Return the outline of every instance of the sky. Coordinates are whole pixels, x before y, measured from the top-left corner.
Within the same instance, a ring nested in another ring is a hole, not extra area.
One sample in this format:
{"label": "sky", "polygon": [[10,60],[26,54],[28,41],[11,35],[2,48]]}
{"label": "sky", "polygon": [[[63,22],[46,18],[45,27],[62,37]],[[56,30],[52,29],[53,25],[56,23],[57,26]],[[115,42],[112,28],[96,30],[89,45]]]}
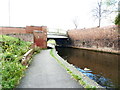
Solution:
{"label": "sky", "polygon": [[[77,17],[78,27],[78,28],[82,28],[95,27],[99,24],[98,23],[93,17],[91,12],[94,7],[95,9],[97,2],[97,0],[6,0],[0,0],[0,26],[6,26],[21,27],[25,27],[26,25],[43,26],[47,26],[47,27],[52,29],[53,28],[68,30],[69,29],[74,29],[75,27],[73,23],[73,19],[74,21]],[[102,22],[102,24],[103,26],[112,25],[111,20],[106,20]],[[10,5],[9,2],[9,1],[10,1]],[[10,24],[9,22],[10,19]]]}

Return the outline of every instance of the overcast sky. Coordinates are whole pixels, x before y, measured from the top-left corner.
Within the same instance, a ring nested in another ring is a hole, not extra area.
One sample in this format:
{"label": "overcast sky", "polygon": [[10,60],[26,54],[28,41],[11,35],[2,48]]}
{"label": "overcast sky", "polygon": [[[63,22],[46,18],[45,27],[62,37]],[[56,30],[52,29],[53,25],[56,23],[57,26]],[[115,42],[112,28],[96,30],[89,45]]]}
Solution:
{"label": "overcast sky", "polygon": [[[95,6],[97,2],[96,1],[98,0],[10,0],[10,26],[21,27],[23,27],[27,25],[31,25],[40,26],[42,25],[47,26],[50,28],[70,29],[76,28],[75,27],[73,23],[73,21],[76,17],[78,19],[79,27],[80,28],[84,28],[97,26],[98,25],[97,21],[94,21],[91,11]],[[9,0],[0,0],[0,26],[9,26]],[[106,22],[102,23],[103,26],[111,24],[109,21],[111,20],[109,20]]]}

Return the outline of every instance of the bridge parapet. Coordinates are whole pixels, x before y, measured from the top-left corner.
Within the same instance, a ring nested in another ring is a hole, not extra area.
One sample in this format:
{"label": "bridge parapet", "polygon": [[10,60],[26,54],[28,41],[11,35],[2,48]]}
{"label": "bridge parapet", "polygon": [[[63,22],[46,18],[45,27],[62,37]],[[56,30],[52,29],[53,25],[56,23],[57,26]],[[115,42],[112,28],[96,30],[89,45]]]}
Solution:
{"label": "bridge parapet", "polygon": [[50,34],[54,35],[67,36],[67,31],[62,29],[50,28],[47,29],[48,36]]}

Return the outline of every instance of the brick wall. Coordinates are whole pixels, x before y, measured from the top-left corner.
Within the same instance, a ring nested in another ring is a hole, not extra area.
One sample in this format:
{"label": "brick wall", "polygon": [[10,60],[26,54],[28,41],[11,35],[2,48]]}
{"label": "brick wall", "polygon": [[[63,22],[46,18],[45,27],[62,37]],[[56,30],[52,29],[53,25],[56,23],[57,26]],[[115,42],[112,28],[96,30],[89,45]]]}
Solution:
{"label": "brick wall", "polygon": [[26,26],[26,33],[33,33],[34,39],[34,43],[35,45],[40,47],[43,48],[47,48],[47,27],[45,26],[40,26],[42,27],[38,26]]}
{"label": "brick wall", "polygon": [[[0,34],[5,34],[10,36],[19,38],[23,40],[28,41],[34,42],[34,44],[42,48],[47,48],[47,27],[45,26],[26,26],[26,28],[22,28],[12,27],[0,27]],[[41,31],[42,31],[42,34],[40,34],[34,33],[34,30]],[[40,38],[34,39],[36,38],[34,37],[42,37]]]}
{"label": "brick wall", "polygon": [[0,27],[0,34],[7,34],[20,33],[26,33],[26,29],[25,28],[21,28],[11,27]]}
{"label": "brick wall", "polygon": [[112,26],[97,28],[98,27],[94,28],[83,29],[77,30],[70,30],[67,32],[69,37],[70,38],[72,43],[71,46],[80,47],[89,47],[89,48],[93,47],[98,48],[102,47],[106,47],[117,50],[120,49],[120,38],[117,37],[119,37],[118,28],[118,27],[114,25],[115,26]]}
{"label": "brick wall", "polygon": [[34,30],[37,30],[47,32],[47,27],[45,26],[27,26],[24,28],[20,27],[22,28],[18,27],[0,27],[0,34],[15,34],[24,33],[22,34],[29,33],[33,33]]}
{"label": "brick wall", "polygon": [[26,26],[26,33],[33,33],[34,30],[42,31],[46,32],[47,31],[47,27],[45,26]]}
{"label": "brick wall", "polygon": [[24,33],[26,34],[7,34],[7,36],[9,36],[19,38],[22,40],[32,42],[34,42],[33,35],[34,34],[28,34]]}
{"label": "brick wall", "polygon": [[34,44],[39,47],[42,48],[47,48],[47,32],[39,31],[37,30],[33,32],[34,36]]}

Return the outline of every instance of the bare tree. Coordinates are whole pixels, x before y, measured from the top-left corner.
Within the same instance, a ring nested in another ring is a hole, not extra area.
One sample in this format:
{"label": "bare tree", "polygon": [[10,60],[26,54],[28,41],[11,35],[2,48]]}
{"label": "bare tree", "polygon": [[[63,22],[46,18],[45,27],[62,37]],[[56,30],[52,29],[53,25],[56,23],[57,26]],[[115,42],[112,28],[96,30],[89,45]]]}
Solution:
{"label": "bare tree", "polygon": [[73,20],[73,24],[75,25],[75,29],[77,29],[79,24],[78,21],[79,20],[78,17],[75,17]]}
{"label": "bare tree", "polygon": [[102,4],[102,0],[99,2],[98,3],[98,13],[99,25],[98,25],[100,28],[101,21],[102,11],[101,10]]}
{"label": "bare tree", "polygon": [[102,0],[101,1],[97,3],[97,7],[96,8],[92,10],[93,14],[94,17],[98,19],[98,27],[100,27],[101,23],[101,18],[102,14],[101,16],[102,12],[101,10],[102,4]]}
{"label": "bare tree", "polygon": [[[92,10],[93,14],[93,15],[97,20],[98,18],[98,27],[102,26],[101,25],[101,20],[109,15],[113,12],[114,12],[114,10],[110,10],[114,8],[116,1],[114,0],[109,0],[105,2],[104,2],[101,0],[98,2],[97,3],[97,7],[96,5],[95,9]],[[106,6],[105,4],[106,2]],[[114,1],[114,2],[113,3],[113,1]],[[103,5],[103,3],[104,3],[104,4]],[[111,6],[111,7],[110,8],[110,6]]]}

